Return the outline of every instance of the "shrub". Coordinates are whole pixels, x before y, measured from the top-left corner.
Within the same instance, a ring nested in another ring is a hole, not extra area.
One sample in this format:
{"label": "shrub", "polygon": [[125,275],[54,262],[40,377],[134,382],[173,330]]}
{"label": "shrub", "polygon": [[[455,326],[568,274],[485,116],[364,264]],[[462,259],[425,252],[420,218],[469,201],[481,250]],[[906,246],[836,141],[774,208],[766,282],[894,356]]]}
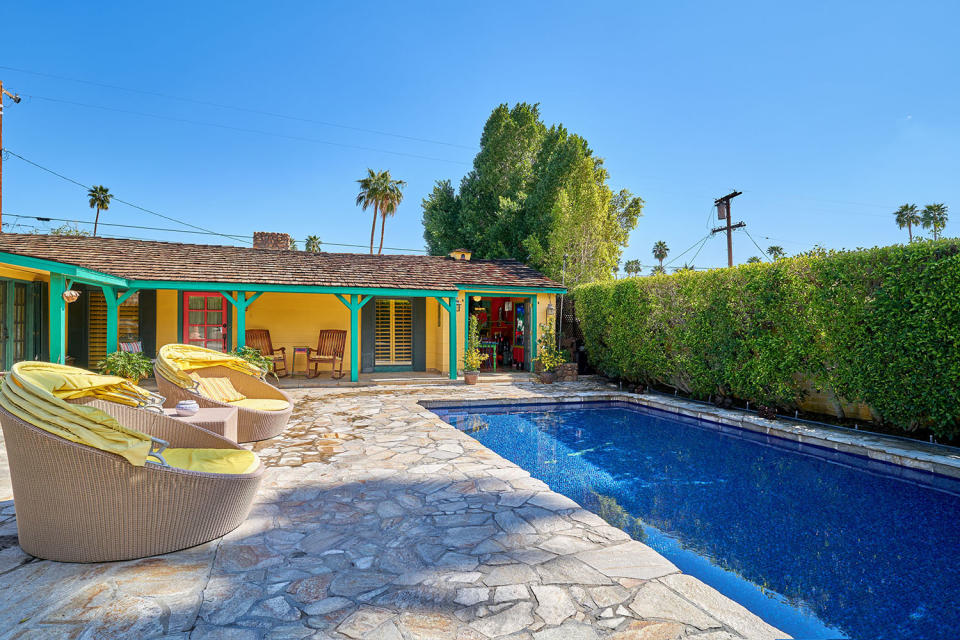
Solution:
{"label": "shrub", "polygon": [[793,410],[811,386],[831,391],[849,401],[867,403],[883,421],[905,430],[928,428],[938,435],[952,437],[960,428],[960,240],[944,240],[845,252],[829,252],[705,272],[684,271],[677,274],[584,285],[573,292],[590,362],[603,373],[637,382],[666,385],[701,398],[720,396]]}
{"label": "shrub", "polygon": [[136,383],[143,379],[151,376],[153,372],[152,361],[141,353],[118,351],[107,355],[97,364],[98,371],[103,374],[119,376],[130,380]]}
{"label": "shrub", "polygon": [[470,315],[468,323],[468,345],[464,352],[464,372],[476,372],[487,359],[490,355],[480,351],[479,347],[480,339],[478,321],[476,315]]}

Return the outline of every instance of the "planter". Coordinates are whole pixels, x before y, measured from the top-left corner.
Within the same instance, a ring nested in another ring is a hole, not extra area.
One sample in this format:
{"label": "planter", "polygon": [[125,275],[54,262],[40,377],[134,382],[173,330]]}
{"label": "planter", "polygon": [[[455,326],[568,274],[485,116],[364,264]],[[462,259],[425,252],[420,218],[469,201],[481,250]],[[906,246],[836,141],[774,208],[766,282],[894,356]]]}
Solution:
{"label": "planter", "polygon": [[546,384],[551,384],[556,381],[557,375],[555,371],[544,371],[539,374],[540,382]]}
{"label": "planter", "polygon": [[465,384],[470,385],[474,385],[478,383],[479,373],[476,371],[464,372],[464,378]]}

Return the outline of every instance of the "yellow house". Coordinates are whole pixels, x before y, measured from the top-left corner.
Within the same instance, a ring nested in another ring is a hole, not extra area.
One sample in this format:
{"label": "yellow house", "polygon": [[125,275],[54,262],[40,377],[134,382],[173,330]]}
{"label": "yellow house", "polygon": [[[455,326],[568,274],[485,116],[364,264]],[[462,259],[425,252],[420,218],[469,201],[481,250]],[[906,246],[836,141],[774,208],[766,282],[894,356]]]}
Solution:
{"label": "yellow house", "polygon": [[344,364],[354,382],[361,371],[434,371],[455,378],[462,367],[468,316],[475,315],[480,323],[482,347],[492,355],[491,366],[532,369],[539,327],[553,320],[557,294],[565,291],[559,284],[517,261],[475,259],[463,248],[445,256],[382,255],[289,251],[287,234],[255,233],[252,247],[219,246],[103,238],[0,234],[0,364],[5,368],[23,359],[46,359],[91,367],[121,344],[135,344],[151,357],[163,344],[181,342],[227,351],[245,344],[247,329],[268,329],[275,348],[286,347],[288,369],[304,369],[306,348],[316,348],[320,329],[347,330]]}

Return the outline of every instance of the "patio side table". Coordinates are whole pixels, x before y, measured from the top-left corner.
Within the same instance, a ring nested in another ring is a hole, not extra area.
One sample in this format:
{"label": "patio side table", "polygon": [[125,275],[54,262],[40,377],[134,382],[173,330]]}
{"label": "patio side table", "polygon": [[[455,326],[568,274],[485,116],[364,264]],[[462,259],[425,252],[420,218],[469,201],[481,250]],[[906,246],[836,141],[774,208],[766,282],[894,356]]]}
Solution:
{"label": "patio side table", "polygon": [[309,372],[309,361],[308,359],[310,348],[303,346],[301,347],[293,347],[293,351],[291,367],[291,376],[294,376],[298,374],[297,367],[297,356],[302,354],[304,362],[304,368],[301,375],[307,376]]}
{"label": "patio side table", "polygon": [[217,434],[232,441],[237,443],[237,421],[238,409],[233,407],[200,408],[197,413],[191,416],[178,416],[174,408],[164,408],[164,414],[179,420],[184,421]]}

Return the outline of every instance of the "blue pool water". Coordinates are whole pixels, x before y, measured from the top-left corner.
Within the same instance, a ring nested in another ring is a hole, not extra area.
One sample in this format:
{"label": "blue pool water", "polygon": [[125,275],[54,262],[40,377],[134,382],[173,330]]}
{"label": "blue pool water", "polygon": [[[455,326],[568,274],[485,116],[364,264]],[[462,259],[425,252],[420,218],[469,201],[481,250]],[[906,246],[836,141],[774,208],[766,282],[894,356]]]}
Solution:
{"label": "blue pool water", "polygon": [[655,548],[685,572],[698,577],[795,638],[908,639],[938,640],[960,636],[960,484],[940,476],[908,471],[887,464],[640,407],[608,404],[544,405],[506,410],[502,407],[467,407],[432,409],[444,419],[561,492]]}

